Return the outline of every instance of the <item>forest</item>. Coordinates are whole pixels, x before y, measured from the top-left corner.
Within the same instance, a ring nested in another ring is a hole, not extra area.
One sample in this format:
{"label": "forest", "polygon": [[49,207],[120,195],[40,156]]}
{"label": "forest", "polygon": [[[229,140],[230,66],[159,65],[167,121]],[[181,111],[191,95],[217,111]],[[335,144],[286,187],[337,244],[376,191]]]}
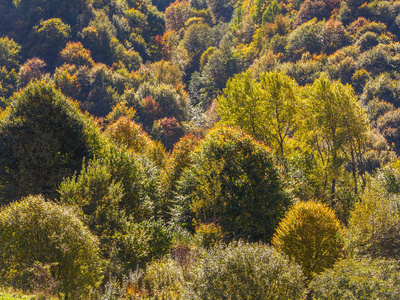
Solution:
{"label": "forest", "polygon": [[320,300],[400,300],[400,128],[400,0],[4,0],[0,0],[0,299],[186,300],[261,299]]}

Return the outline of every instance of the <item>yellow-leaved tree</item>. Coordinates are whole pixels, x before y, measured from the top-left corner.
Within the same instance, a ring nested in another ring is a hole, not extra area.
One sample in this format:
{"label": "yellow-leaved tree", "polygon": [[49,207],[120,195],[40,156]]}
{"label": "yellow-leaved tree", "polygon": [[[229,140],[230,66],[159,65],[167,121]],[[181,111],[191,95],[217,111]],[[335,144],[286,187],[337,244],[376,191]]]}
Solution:
{"label": "yellow-leaved tree", "polygon": [[290,209],[284,218],[280,223],[272,240],[272,244],[279,250],[287,255],[302,267],[304,274],[309,281],[317,274],[330,267],[340,258],[344,244],[342,234],[342,228],[333,211],[327,205],[314,201],[308,201],[306,202],[299,202]]}

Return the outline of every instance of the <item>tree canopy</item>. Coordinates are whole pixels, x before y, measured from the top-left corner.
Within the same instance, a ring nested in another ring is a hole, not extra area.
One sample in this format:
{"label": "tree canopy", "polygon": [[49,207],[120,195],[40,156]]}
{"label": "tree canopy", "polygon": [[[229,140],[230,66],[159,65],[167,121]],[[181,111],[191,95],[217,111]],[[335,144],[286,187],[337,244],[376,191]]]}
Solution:
{"label": "tree canopy", "polygon": [[7,203],[11,201],[30,194],[42,194],[47,197],[55,198],[57,194],[56,189],[64,177],[68,177],[81,168],[83,159],[92,157],[95,153],[99,151],[102,143],[98,130],[90,118],[81,113],[76,103],[66,97],[50,83],[42,80],[30,83],[25,89],[14,95],[13,99],[1,117],[0,124],[0,149],[1,183],[1,203]]}

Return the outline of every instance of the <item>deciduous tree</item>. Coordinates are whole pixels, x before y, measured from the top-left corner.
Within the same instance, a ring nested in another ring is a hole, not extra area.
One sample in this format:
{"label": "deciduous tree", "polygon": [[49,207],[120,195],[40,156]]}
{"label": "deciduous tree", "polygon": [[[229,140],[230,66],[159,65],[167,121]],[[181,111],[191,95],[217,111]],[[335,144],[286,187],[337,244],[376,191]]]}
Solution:
{"label": "deciduous tree", "polygon": [[45,81],[32,82],[23,90],[14,96],[0,121],[0,194],[0,202],[5,203],[18,199],[23,196],[40,193],[51,198],[55,198],[57,194],[56,189],[64,177],[70,176],[81,168],[83,159],[92,157],[100,149],[101,139],[98,130],[93,121],[81,113],[76,103],[66,97],[50,83]]}
{"label": "deciduous tree", "polygon": [[307,202],[300,202],[291,208],[279,225],[272,240],[272,244],[279,250],[287,255],[302,267],[304,274],[309,281],[317,274],[330,267],[340,258],[343,246],[342,228],[333,211],[324,204],[313,201]]}

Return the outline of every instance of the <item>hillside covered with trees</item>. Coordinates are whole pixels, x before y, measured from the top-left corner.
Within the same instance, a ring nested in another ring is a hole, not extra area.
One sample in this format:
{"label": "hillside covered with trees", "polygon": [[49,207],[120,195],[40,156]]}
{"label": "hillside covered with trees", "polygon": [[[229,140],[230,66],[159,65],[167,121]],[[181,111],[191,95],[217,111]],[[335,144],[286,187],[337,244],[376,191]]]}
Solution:
{"label": "hillside covered with trees", "polygon": [[400,299],[400,94],[400,1],[370,0],[50,0],[2,0],[0,4],[0,295],[8,291],[35,294],[36,299],[316,299]]}

